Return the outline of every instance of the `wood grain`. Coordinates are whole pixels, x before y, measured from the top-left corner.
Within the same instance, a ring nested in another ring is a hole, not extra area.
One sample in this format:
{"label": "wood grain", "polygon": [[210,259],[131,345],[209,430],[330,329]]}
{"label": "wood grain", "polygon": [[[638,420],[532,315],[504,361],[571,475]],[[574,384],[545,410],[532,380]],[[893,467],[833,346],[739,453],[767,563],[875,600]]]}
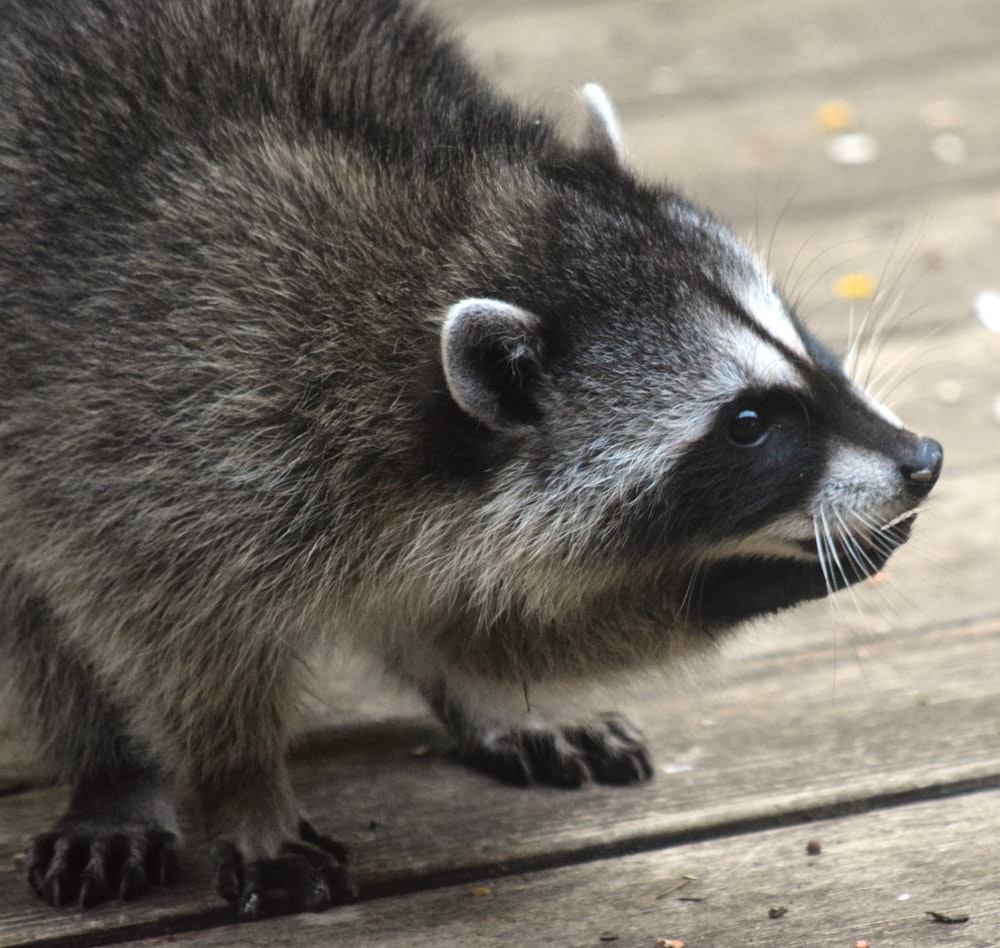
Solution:
{"label": "wood grain", "polygon": [[[982,843],[1000,832],[1000,793],[991,792],[835,820],[671,848],[606,862],[495,879],[356,906],[312,916],[301,915],[238,928],[230,927],[175,938],[173,944],[214,946],[251,945],[341,945],[394,948],[401,944],[488,948],[557,945],[563,948],[596,948],[603,945],[652,948],[660,938],[681,939],[688,948],[728,948],[732,946],[808,946],[812,948],[849,948],[862,938],[875,948],[909,948],[942,945],[985,948],[997,945],[1000,913],[995,894],[1000,883],[1000,863]],[[950,925],[933,921],[927,912],[969,921]],[[821,855],[806,855],[808,840],[821,842]],[[784,907],[784,916],[771,919],[770,910]],[[930,850],[919,841],[934,842]]]}

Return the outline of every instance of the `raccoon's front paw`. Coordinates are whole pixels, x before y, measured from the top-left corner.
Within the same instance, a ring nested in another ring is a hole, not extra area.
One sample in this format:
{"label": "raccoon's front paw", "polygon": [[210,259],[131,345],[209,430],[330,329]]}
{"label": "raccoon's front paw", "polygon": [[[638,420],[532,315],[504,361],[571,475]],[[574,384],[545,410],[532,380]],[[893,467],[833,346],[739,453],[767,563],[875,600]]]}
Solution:
{"label": "raccoon's front paw", "polygon": [[142,895],[153,885],[163,885],[175,882],[179,874],[179,861],[176,835],[156,827],[136,828],[109,828],[83,821],[76,825],[68,824],[34,838],[27,853],[28,884],[42,898],[56,908],[75,904],[84,909],[112,899],[128,900]]}
{"label": "raccoon's front paw", "polygon": [[653,766],[639,729],[626,718],[617,714],[606,714],[591,722],[575,726],[547,726],[485,732],[464,739],[456,752],[462,761],[508,782],[520,785],[540,783],[569,788],[577,787],[589,781],[620,785],[649,780],[653,775]]}
{"label": "raccoon's front paw", "polygon": [[235,904],[239,913],[247,917],[291,911],[318,911],[354,900],[355,894],[346,869],[347,851],[343,845],[317,833],[306,820],[299,822],[299,840],[285,842],[275,858],[247,861],[233,843],[219,840],[213,847],[216,887],[222,897]]}

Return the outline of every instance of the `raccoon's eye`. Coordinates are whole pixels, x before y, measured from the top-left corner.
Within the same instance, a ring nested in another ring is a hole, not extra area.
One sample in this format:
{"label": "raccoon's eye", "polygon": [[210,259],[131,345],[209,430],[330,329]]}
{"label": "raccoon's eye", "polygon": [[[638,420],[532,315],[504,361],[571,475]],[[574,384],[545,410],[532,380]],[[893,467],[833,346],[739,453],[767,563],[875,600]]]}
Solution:
{"label": "raccoon's eye", "polygon": [[730,420],[727,433],[730,440],[741,447],[755,447],[764,441],[770,429],[769,425],[762,413],[756,409],[750,408],[744,408],[736,411]]}

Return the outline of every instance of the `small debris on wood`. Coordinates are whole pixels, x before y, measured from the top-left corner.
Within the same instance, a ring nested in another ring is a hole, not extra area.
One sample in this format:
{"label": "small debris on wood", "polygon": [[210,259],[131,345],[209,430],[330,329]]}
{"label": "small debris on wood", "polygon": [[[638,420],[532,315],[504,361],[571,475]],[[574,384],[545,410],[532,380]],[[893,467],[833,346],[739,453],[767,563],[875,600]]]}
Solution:
{"label": "small debris on wood", "polygon": [[974,308],[977,319],[986,328],[995,332],[1000,332],[1000,293],[992,290],[986,290],[979,293],[974,300]]}
{"label": "small debris on wood", "polygon": [[927,127],[933,129],[943,129],[954,128],[963,124],[964,120],[962,104],[955,99],[939,99],[927,102],[920,108],[920,117]]}
{"label": "small debris on wood", "polygon": [[919,261],[924,268],[932,270],[938,270],[946,265],[948,258],[946,252],[938,247],[929,247],[919,254]]}
{"label": "small debris on wood", "polygon": [[492,889],[488,886],[478,886],[470,889],[470,895],[477,897],[482,897],[492,895]]}
{"label": "small debris on wood", "polygon": [[831,100],[826,102],[817,109],[815,117],[818,124],[823,131],[833,133],[844,132],[853,126],[855,121],[855,112],[849,103],[843,100]]}
{"label": "small debris on wood", "polygon": [[966,160],[967,148],[964,138],[953,132],[946,132],[935,136],[931,142],[931,150],[934,157],[941,162],[945,164],[957,165],[962,163]]}
{"label": "small debris on wood", "polygon": [[934,922],[945,924],[963,924],[969,921],[969,916],[966,914],[953,915],[932,911],[924,912],[931,917]]}
{"label": "small debris on wood", "polygon": [[867,299],[873,296],[876,286],[876,280],[871,274],[863,272],[856,272],[841,276],[835,281],[833,289],[834,295],[842,299],[854,300]]}
{"label": "small debris on wood", "polygon": [[656,896],[657,900],[661,900],[684,888],[694,881],[696,881],[696,877],[684,876],[678,882],[664,892]]}
{"label": "small debris on wood", "polygon": [[808,841],[806,847],[806,853],[811,856],[821,855],[822,849],[821,843],[817,840],[813,839]]}
{"label": "small debris on wood", "polygon": [[778,906],[774,907],[771,907],[768,912],[768,917],[771,919],[779,919],[783,917],[788,913],[788,909],[784,906]]}
{"label": "small debris on wood", "polygon": [[939,402],[945,405],[957,405],[961,403],[965,393],[965,389],[963,384],[960,380],[954,379],[945,379],[938,383],[935,389],[935,393]]}
{"label": "small debris on wood", "polygon": [[866,940],[857,940],[854,944],[854,948],[870,948],[869,942]]}
{"label": "small debris on wood", "polygon": [[604,943],[617,941],[619,937],[618,935],[610,932],[603,932],[599,937],[600,942]]}
{"label": "small debris on wood", "polygon": [[681,940],[663,938],[659,938],[656,943],[656,948],[685,948],[685,942]]}
{"label": "small debris on wood", "polygon": [[863,132],[849,132],[834,136],[828,140],[826,150],[828,158],[835,163],[846,165],[862,165],[872,162],[877,156],[879,149],[877,141],[871,134]]}

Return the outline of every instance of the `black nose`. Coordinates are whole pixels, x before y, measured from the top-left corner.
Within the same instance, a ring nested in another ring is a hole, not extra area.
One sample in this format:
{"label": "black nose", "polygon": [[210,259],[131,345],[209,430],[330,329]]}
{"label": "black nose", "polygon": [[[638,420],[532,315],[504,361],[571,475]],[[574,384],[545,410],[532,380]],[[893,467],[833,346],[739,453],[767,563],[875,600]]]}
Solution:
{"label": "black nose", "polygon": [[943,449],[939,442],[930,438],[922,438],[916,443],[910,456],[900,467],[901,472],[911,490],[920,494],[925,494],[930,491],[938,479],[943,465]]}

